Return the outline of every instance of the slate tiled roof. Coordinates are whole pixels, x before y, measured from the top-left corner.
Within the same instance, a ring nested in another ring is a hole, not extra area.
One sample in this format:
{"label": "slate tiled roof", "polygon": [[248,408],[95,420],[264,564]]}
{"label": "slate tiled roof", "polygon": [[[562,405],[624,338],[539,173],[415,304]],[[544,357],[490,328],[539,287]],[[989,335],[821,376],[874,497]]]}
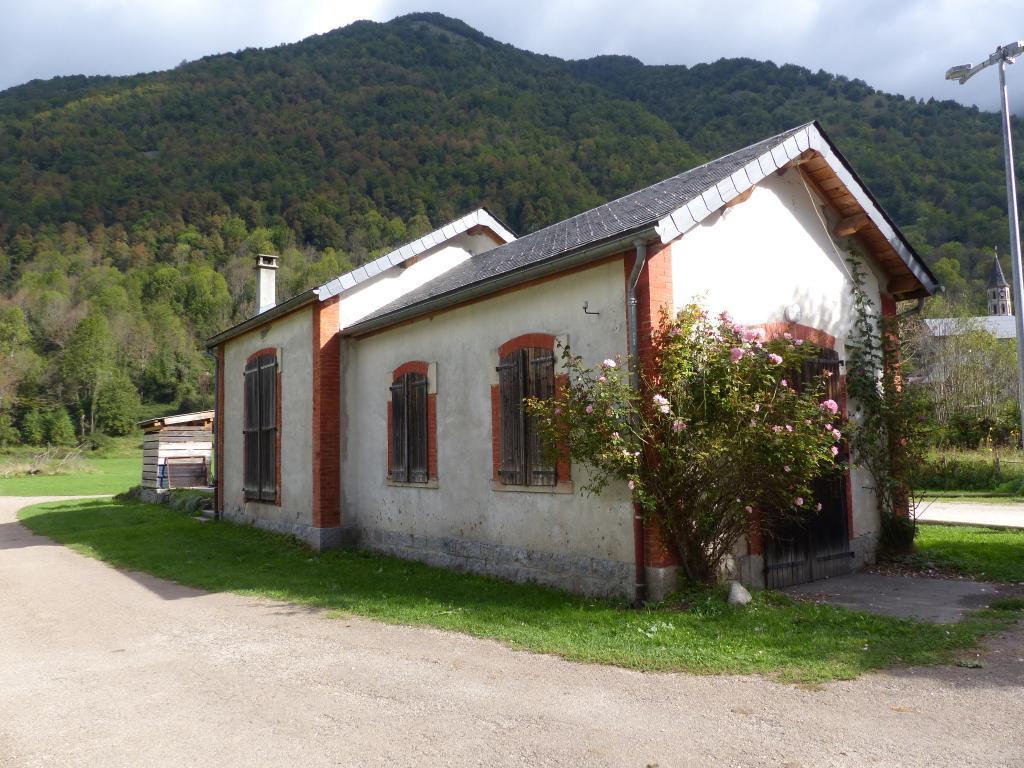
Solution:
{"label": "slate tiled roof", "polygon": [[997,255],[994,259],[993,267],[987,286],[989,288],[994,288],[1009,287],[1009,283],[1006,279]]}
{"label": "slate tiled roof", "polygon": [[789,138],[805,130],[807,126],[803,125],[599,206],[476,256],[375,312],[360,322],[365,323],[427,300],[463,289],[562,255],[649,228],[725,178],[729,177]]}

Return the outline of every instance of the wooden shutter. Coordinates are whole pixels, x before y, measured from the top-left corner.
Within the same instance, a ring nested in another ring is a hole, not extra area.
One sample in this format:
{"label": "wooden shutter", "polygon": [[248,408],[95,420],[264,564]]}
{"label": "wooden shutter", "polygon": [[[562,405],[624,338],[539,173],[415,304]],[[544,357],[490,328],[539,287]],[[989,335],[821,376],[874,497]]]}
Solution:
{"label": "wooden shutter", "polygon": [[522,403],[524,395],[524,378],[523,349],[510,352],[502,360],[497,368],[499,383],[499,403],[500,455],[499,478],[502,483],[512,485],[522,485],[526,484],[524,432],[524,417]]}
{"label": "wooden shutter", "polygon": [[[546,454],[545,447],[537,428],[537,416],[526,416],[525,420],[528,480],[528,485],[554,485],[556,481],[556,469],[553,457]],[[554,356],[552,350],[539,348],[529,348],[524,351],[529,362],[529,372],[527,397],[538,399],[551,399],[554,395]]]}
{"label": "wooden shutter", "polygon": [[427,378],[421,374],[410,373],[405,375],[407,412],[406,424],[408,439],[407,457],[409,482],[428,482],[427,430]]}
{"label": "wooden shutter", "polygon": [[244,465],[243,490],[246,499],[257,498],[259,494],[259,410],[258,387],[259,376],[258,361],[253,360],[246,365],[244,376],[244,415],[243,419]]}
{"label": "wooden shutter", "polygon": [[407,404],[406,380],[404,376],[392,383],[390,388],[392,412],[392,446],[391,479],[403,482],[408,480]]}
{"label": "wooden shutter", "polygon": [[272,502],[276,501],[277,489],[276,413],[277,409],[277,375],[276,356],[266,355],[260,358],[259,384],[260,416],[260,434],[259,445],[260,467],[260,500]]}

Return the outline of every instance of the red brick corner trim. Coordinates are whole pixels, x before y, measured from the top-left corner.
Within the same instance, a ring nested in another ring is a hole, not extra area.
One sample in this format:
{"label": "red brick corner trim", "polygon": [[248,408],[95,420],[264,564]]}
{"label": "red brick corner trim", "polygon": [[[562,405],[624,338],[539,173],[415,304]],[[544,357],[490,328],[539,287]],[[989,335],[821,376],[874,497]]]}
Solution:
{"label": "red brick corner trim", "polygon": [[312,523],[315,528],[338,527],[341,521],[341,464],[340,460],[341,420],[341,389],[340,366],[341,346],[338,304],[341,298],[337,296],[314,304],[312,312],[312,479],[313,483],[312,504]]}

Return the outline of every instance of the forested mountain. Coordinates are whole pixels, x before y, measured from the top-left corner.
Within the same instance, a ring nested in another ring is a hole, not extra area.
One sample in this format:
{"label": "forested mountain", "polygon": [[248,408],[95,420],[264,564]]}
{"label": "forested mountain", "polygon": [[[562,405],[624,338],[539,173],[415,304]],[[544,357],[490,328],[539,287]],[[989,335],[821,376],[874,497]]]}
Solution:
{"label": "forested mountain", "polygon": [[209,402],[209,364],[200,351],[200,339],[248,315],[252,305],[251,256],[259,250],[281,253],[280,292],[294,293],[483,203],[521,234],[810,119],[819,118],[888,210],[955,291],[971,297],[971,280],[986,277],[992,246],[1007,242],[998,116],[946,102],[922,102],[876,92],[861,81],[743,59],[696,66],[646,66],[626,56],[571,62],[514,49],[440,14],[415,14],[383,24],[362,22],[291,45],[207,57],[165,72],[127,77],[74,77],[32,82],[0,93],[0,382],[0,441],[14,438],[11,425],[39,424],[31,439],[42,439],[65,407],[81,428],[125,429],[137,397],[189,408]]}

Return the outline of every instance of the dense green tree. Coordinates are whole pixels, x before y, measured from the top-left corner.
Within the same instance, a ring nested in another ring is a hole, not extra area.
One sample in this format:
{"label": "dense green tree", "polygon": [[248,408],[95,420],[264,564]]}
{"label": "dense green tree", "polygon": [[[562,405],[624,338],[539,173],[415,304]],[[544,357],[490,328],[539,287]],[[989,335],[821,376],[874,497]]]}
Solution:
{"label": "dense green tree", "polygon": [[44,413],[37,408],[31,408],[22,416],[21,423],[21,431],[22,442],[29,445],[40,445],[44,443],[46,439],[47,428],[46,417]]}
{"label": "dense green tree", "polygon": [[59,406],[46,413],[46,439],[49,444],[59,446],[75,445],[75,428],[68,412],[63,406]]}
{"label": "dense green tree", "polygon": [[135,428],[141,403],[138,393],[132,381],[124,372],[116,371],[100,387],[97,397],[97,421],[101,430],[108,435],[119,436],[130,434]]}
{"label": "dense green tree", "polygon": [[61,358],[60,373],[67,390],[71,395],[80,415],[80,434],[95,432],[99,392],[114,372],[115,349],[108,322],[103,316],[93,314],[83,318],[72,334]]}

